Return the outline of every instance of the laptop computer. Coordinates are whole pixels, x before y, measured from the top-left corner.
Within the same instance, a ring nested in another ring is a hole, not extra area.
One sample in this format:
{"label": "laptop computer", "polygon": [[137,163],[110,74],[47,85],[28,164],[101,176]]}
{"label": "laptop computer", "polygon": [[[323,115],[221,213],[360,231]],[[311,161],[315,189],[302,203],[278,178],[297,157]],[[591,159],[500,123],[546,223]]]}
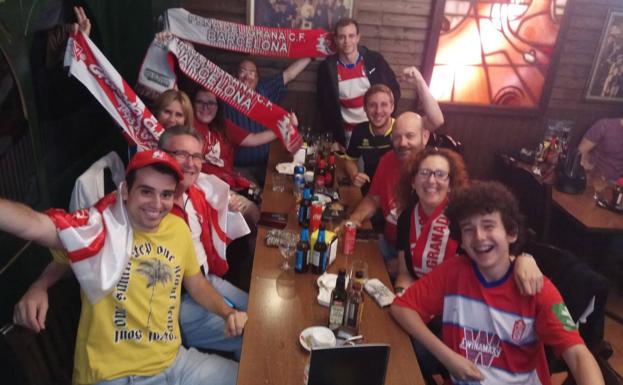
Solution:
{"label": "laptop computer", "polygon": [[361,344],[361,345],[314,349],[311,352],[308,385],[384,385],[390,350],[390,346],[386,344]]}

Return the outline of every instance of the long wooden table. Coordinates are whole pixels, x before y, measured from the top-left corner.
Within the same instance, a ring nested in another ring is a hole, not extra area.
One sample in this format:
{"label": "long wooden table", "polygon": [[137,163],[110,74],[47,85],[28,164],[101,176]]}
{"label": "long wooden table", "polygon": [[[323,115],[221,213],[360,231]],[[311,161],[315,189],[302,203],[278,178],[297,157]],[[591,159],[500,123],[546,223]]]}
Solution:
{"label": "long wooden table", "polygon": [[581,194],[568,194],[561,192],[554,188],[552,190],[552,199],[555,204],[566,213],[587,230],[591,232],[618,234],[623,234],[623,214],[619,214],[598,206],[593,199],[592,189],[588,186]]}
{"label": "long wooden table", "polygon": [[[309,353],[300,346],[298,337],[301,331],[310,326],[325,326],[328,321],[328,309],[318,304],[316,298],[318,291],[315,281],[319,277],[311,273],[297,274],[292,271],[283,273],[279,268],[281,257],[278,249],[265,246],[264,239],[267,229],[259,228],[251,280],[248,314],[249,318],[245,331],[237,385],[297,385],[303,383],[304,368],[308,361]],[[417,361],[408,336],[391,317],[388,309],[382,309],[366,294],[362,324],[360,330],[365,343],[386,343],[392,346],[385,383],[393,385],[410,384],[424,384]],[[266,182],[263,198],[262,211],[288,213],[288,229],[299,230],[296,220],[295,201],[291,191],[273,192],[271,188],[271,177],[277,163],[292,159],[280,146],[273,145],[269,157]],[[349,257],[342,254],[340,246],[336,261],[329,268],[329,272],[336,272],[341,267],[347,268],[355,258],[367,261],[370,277],[376,277],[390,287],[390,281],[376,243],[358,241],[354,255]],[[351,187],[340,188],[341,200],[349,205],[351,210],[362,197],[358,189]],[[342,172],[342,165],[338,161],[338,173]]]}

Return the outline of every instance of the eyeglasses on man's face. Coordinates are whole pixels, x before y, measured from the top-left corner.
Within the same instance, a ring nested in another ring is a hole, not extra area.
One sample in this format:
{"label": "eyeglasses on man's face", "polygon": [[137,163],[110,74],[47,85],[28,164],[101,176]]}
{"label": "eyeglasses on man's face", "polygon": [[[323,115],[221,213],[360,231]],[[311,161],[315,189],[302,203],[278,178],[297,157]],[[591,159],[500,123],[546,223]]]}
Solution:
{"label": "eyeglasses on man's face", "polygon": [[186,160],[191,159],[195,162],[199,163],[203,163],[204,162],[204,158],[203,154],[199,153],[192,153],[192,154],[186,151],[182,150],[176,150],[172,151],[168,150],[163,150],[175,158],[179,162],[184,161],[188,161]]}

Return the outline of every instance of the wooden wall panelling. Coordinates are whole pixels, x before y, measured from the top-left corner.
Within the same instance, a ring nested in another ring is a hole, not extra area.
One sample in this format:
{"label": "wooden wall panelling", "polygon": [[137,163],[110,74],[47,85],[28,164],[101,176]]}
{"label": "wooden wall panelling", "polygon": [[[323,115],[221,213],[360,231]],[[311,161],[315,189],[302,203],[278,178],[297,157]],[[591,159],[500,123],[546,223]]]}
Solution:
{"label": "wooden wall panelling", "polygon": [[[615,7],[623,8],[620,0],[569,0],[567,4],[567,30],[559,37],[560,55],[556,68],[551,72],[553,76],[551,94],[542,111],[532,116],[510,114],[504,115],[465,111],[457,112],[443,106],[446,123],[441,129],[463,141],[465,145],[465,156],[471,174],[479,178],[488,177],[492,169],[493,153],[498,150],[509,151],[535,146],[542,136],[548,118],[574,120],[576,128],[572,138],[577,142],[589,125],[599,118],[620,115],[623,108],[621,104],[588,102],[584,98],[586,85],[608,10]],[[357,0],[354,16],[360,24],[362,36],[361,43],[372,49],[379,50],[397,73],[407,66],[416,65],[421,68],[425,60],[424,49],[429,40],[433,8],[441,8],[444,0]],[[315,87],[317,63],[312,63],[298,78],[289,84],[289,94],[281,104],[297,112],[304,124],[315,124],[320,112],[315,111]],[[183,7],[209,17],[241,22],[246,22],[246,0],[225,1],[181,1]],[[256,58],[262,72],[266,74],[285,69],[288,60],[269,58]],[[232,72],[243,55],[218,52],[215,60]],[[397,107],[398,112],[413,108],[414,92],[412,87],[403,85],[402,98]]]}

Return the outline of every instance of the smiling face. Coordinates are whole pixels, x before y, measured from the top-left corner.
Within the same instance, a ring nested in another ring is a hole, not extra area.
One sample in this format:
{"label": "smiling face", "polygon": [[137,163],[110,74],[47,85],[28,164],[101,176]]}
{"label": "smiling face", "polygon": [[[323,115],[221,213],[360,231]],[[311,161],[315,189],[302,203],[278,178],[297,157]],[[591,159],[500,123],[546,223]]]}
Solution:
{"label": "smiling face", "polygon": [[375,128],[382,128],[386,126],[390,120],[394,108],[394,104],[389,95],[384,92],[378,92],[371,95],[368,99],[364,107],[367,116],[371,124]]}
{"label": "smiling face", "polygon": [[178,100],[174,100],[159,111],[156,117],[159,122],[163,125],[165,129],[169,128],[175,125],[185,125],[185,118],[183,109],[181,104]]}
{"label": "smiling face", "polygon": [[125,203],[129,218],[132,225],[135,230],[143,232],[155,232],[163,218],[170,212],[174,202],[174,195],[177,184],[175,178],[171,175],[162,173],[151,167],[145,167],[135,171],[136,173],[133,183],[130,189],[124,183],[121,193],[121,195]]}
{"label": "smiling face", "polygon": [[400,115],[396,120],[391,136],[393,149],[401,160],[404,160],[425,146],[428,140],[429,132],[423,129],[421,116],[411,112],[407,112]]}
{"label": "smiling face", "polygon": [[510,257],[509,246],[517,240],[517,234],[508,234],[505,228],[499,210],[494,212],[485,214],[475,214],[459,222],[462,240],[462,247],[476,264],[479,270],[488,281],[498,280],[507,272],[510,265]]}
{"label": "smiling face", "polygon": [[238,79],[248,87],[251,89],[255,89],[259,81],[259,76],[256,64],[253,61],[245,60],[240,63],[238,71]]}
{"label": "smiling face", "polygon": [[194,137],[190,135],[175,135],[168,138],[162,147],[163,150],[171,155],[179,164],[184,174],[184,178],[181,182],[185,191],[198,180],[197,179],[201,170],[203,157],[202,153],[203,147],[201,143]]}
{"label": "smiling face", "polygon": [[[448,161],[445,157],[438,155],[432,155],[423,159],[416,173],[413,178],[412,187],[416,192],[420,203],[425,212],[430,215],[434,210],[438,206],[447,198],[450,190],[450,166]],[[422,174],[431,174],[427,176]]]}
{"label": "smiling face", "polygon": [[200,122],[206,124],[210,124],[214,119],[218,111],[218,105],[216,96],[213,93],[203,90],[197,92],[193,102],[195,114],[196,119]]}
{"label": "smiling face", "polygon": [[357,27],[353,24],[349,24],[345,26],[337,29],[337,33],[335,39],[338,51],[341,57],[349,58],[354,59],[354,57],[358,52],[358,44],[360,40],[360,35],[357,31]]}

